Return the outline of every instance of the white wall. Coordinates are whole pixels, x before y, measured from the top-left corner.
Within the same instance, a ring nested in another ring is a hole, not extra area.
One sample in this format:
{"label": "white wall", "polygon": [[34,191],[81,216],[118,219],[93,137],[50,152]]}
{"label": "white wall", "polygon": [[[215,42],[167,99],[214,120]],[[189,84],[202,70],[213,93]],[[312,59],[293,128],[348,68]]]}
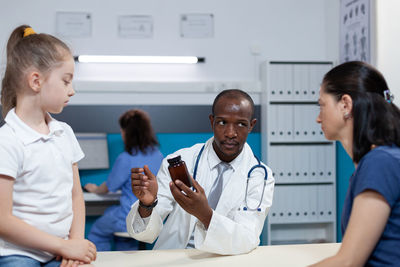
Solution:
{"label": "white wall", "polygon": [[384,75],[388,83],[390,89],[395,96],[394,102],[399,106],[400,100],[400,51],[399,47],[400,39],[400,19],[399,15],[400,5],[400,0],[376,0],[376,4],[377,8],[376,13],[376,55],[376,66]]}
{"label": "white wall", "polygon": [[[206,91],[214,91],[221,87],[220,81],[236,81],[242,83],[255,83],[254,88],[259,81],[258,63],[267,60],[338,60],[338,38],[339,0],[248,0],[205,0],[201,1],[185,0],[119,0],[109,1],[87,0],[83,1],[79,0],[60,1],[46,0],[33,1],[13,0],[2,6],[0,13],[2,24],[0,31],[0,45],[3,65],[7,38],[12,30],[21,23],[31,24],[37,32],[55,33],[55,15],[57,11],[80,11],[91,12],[93,19],[92,37],[66,40],[71,46],[76,54],[116,54],[139,55],[192,55],[206,57],[206,64],[165,66],[149,65],[133,65],[77,64],[75,81],[98,81],[187,82],[211,82],[204,87]],[[212,13],[215,17],[215,37],[210,39],[180,39],[179,34],[179,16],[185,13]],[[154,37],[150,39],[119,39],[117,29],[117,19],[119,15],[152,15],[154,20]],[[250,48],[254,45],[260,46],[260,55],[253,56]],[[81,98],[84,103],[91,97]]]}

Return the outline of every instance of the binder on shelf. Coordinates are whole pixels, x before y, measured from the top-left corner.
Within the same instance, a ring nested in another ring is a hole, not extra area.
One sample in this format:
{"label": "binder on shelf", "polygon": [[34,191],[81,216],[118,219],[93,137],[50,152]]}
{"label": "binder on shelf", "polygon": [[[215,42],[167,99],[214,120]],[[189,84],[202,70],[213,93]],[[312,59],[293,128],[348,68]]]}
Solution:
{"label": "binder on shelf", "polygon": [[317,180],[322,182],[326,181],[327,178],[326,173],[326,169],[325,162],[326,162],[325,158],[326,156],[324,152],[325,152],[325,146],[323,145],[319,145],[321,146],[316,146],[317,165]]}
{"label": "binder on shelf", "polygon": [[310,100],[315,101],[317,101],[318,100],[319,92],[320,85],[322,81],[322,79],[320,71],[321,71],[320,68],[321,65],[317,64],[310,64],[309,67],[310,71],[309,72],[309,84],[310,84],[309,88],[310,96]]}
{"label": "binder on shelf", "polygon": [[309,106],[310,110],[310,118],[309,116],[311,127],[311,135],[313,140],[317,139],[321,139],[319,137],[319,132],[318,130],[319,126],[317,122],[316,121],[318,115],[319,109],[319,107],[315,104],[315,105],[313,104]]}
{"label": "binder on shelf", "polygon": [[325,202],[325,220],[328,221],[332,219],[333,217],[333,209],[332,207],[334,203],[334,199],[332,198],[333,186],[332,184],[329,184],[325,185],[325,195],[326,193]]}
{"label": "binder on shelf", "polygon": [[271,146],[270,151],[268,151],[269,157],[268,155],[267,165],[271,168],[273,176],[275,179],[276,181],[277,177],[277,171],[279,171],[278,168],[277,164],[278,160],[276,154],[277,156],[275,149],[276,146]]}
{"label": "binder on shelf", "polygon": [[308,222],[309,220],[309,211],[310,209],[309,204],[310,206],[309,196],[308,191],[309,193],[309,185],[305,185],[307,186],[302,186],[298,188],[301,190],[301,205],[299,210],[300,214],[300,221],[303,222]]}
{"label": "binder on shelf", "polygon": [[283,80],[283,96],[282,100],[287,101],[289,101],[293,99],[292,95],[293,85],[293,68],[292,64],[282,64]]}
{"label": "binder on shelf", "polygon": [[279,117],[278,124],[278,130],[277,141],[281,142],[286,140],[286,122],[287,118],[286,111],[284,105],[279,104],[278,106],[277,104],[278,110],[278,119]]}
{"label": "binder on shelf", "polygon": [[307,106],[305,110],[306,114],[306,118],[305,121],[307,121],[308,127],[308,135],[307,140],[316,140],[317,136],[316,127],[317,123],[316,122],[317,115],[315,112],[315,108],[317,106],[312,104]]}
{"label": "binder on shelf", "polygon": [[291,212],[292,207],[291,203],[293,199],[290,190],[290,186],[288,186],[282,185],[281,188],[281,197],[280,197],[282,205],[282,211],[283,215],[281,218],[283,223],[284,222],[288,222],[289,220],[289,216],[291,220]]}
{"label": "binder on shelf", "polygon": [[280,214],[282,209],[281,206],[281,202],[280,197],[281,195],[279,186],[275,186],[274,192],[272,205],[268,217],[268,221],[271,223],[279,223],[281,220],[281,214]]}
{"label": "binder on shelf", "polygon": [[320,124],[316,122],[317,117],[318,117],[320,110],[319,106],[317,105],[313,105],[312,108],[312,113],[314,117],[314,130],[316,133],[317,140],[324,141],[326,141],[325,137]]}
{"label": "binder on shelf", "polygon": [[322,221],[321,222],[326,220],[326,201],[327,203],[326,195],[326,191],[325,189],[326,185],[317,185],[317,194],[318,204],[317,208],[318,214],[318,221]]}
{"label": "binder on shelf", "polygon": [[302,186],[290,186],[289,189],[290,194],[293,196],[292,199],[292,207],[291,211],[292,215],[291,220],[293,222],[300,222],[302,221],[301,216],[301,211],[302,207],[304,204],[304,198],[302,192]]}
{"label": "binder on shelf", "polygon": [[335,210],[335,199],[334,194],[335,190],[333,186],[334,185],[329,185],[329,187],[327,187],[327,198],[326,198],[328,202],[327,203],[327,220],[335,220],[336,215]]}
{"label": "binder on shelf", "polygon": [[277,164],[279,172],[278,170],[277,175],[278,177],[276,181],[277,183],[281,183],[285,182],[285,168],[284,170],[285,161],[284,154],[281,148],[281,146],[277,147],[277,154],[276,152],[277,157],[279,160],[278,164]]}
{"label": "binder on shelf", "polygon": [[310,182],[316,182],[317,180],[317,159],[316,150],[315,152],[316,147],[312,145],[311,144],[308,148],[308,152],[309,158],[308,156],[309,164],[309,178]]}
{"label": "binder on shelf", "polygon": [[301,197],[299,188],[296,186],[286,186],[287,191],[286,193],[288,197],[288,201],[287,206],[288,204],[287,211],[287,222],[297,222],[298,220],[296,214],[300,208]]}
{"label": "binder on shelf", "polygon": [[303,140],[302,135],[303,137],[303,131],[302,111],[302,105],[293,105],[293,140],[296,141],[301,141]]}
{"label": "binder on shelf", "polygon": [[280,119],[278,109],[278,105],[270,105],[269,112],[268,120],[268,124],[267,128],[268,130],[268,134],[270,141],[274,141],[278,140],[278,136],[279,128],[278,130],[279,125],[279,121]]}
{"label": "binder on shelf", "polygon": [[302,182],[304,181],[302,178],[301,172],[302,162],[301,146],[294,146],[293,149],[293,158],[294,156],[293,163],[293,181],[294,183],[298,182]]}
{"label": "binder on shelf", "polygon": [[308,213],[309,215],[309,221],[312,222],[317,222],[319,217],[318,216],[318,205],[319,207],[317,189],[318,185],[310,185],[308,188],[309,211]]}
{"label": "binder on shelf", "polygon": [[317,78],[319,81],[319,85],[317,89],[317,96],[319,96],[319,92],[320,86],[322,83],[323,79],[325,75],[332,67],[332,65],[330,64],[322,64],[318,66],[317,77]]}
{"label": "binder on shelf", "polygon": [[278,96],[279,86],[279,77],[280,73],[279,66],[281,66],[277,64],[274,64],[270,65],[270,73],[269,77],[266,78],[269,80],[270,80],[270,88],[268,91],[268,99],[270,99],[272,101],[276,100]]}
{"label": "binder on shelf", "polygon": [[302,154],[301,159],[302,164],[301,165],[300,175],[302,176],[303,180],[308,181],[310,180],[310,151],[309,149],[305,149],[305,147],[301,147]]}
{"label": "binder on shelf", "polygon": [[289,184],[290,183],[296,182],[295,177],[294,170],[294,166],[296,159],[294,153],[294,147],[292,146],[285,146],[284,148],[286,161],[285,162],[286,176],[286,180]]}
{"label": "binder on shelf", "polygon": [[276,78],[277,82],[277,88],[276,97],[275,99],[279,101],[284,101],[285,99],[285,90],[286,84],[285,80],[286,76],[285,71],[286,73],[285,65],[283,64],[277,64],[276,67],[278,72],[275,74],[277,74]]}
{"label": "binder on shelf", "polygon": [[325,162],[326,169],[327,180],[332,181],[335,179],[335,158],[334,160],[335,154],[335,143],[331,143],[330,145],[325,146],[325,152],[326,158],[325,157],[326,164]]}
{"label": "binder on shelf", "polygon": [[293,105],[284,105],[286,114],[286,119],[287,117],[286,124],[286,128],[285,126],[286,132],[286,141],[293,141]]}
{"label": "binder on shelf", "polygon": [[311,130],[313,126],[312,124],[312,120],[310,118],[310,106],[308,105],[304,105],[301,110],[303,125],[303,141],[308,141],[313,140],[311,136]]}

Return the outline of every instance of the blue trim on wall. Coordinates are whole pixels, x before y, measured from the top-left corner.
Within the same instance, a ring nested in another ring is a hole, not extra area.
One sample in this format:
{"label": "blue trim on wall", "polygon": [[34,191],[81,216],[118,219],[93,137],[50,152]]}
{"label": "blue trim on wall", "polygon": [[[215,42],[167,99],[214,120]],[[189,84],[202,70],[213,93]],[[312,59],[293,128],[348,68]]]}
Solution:
{"label": "blue trim on wall", "polygon": [[354,171],[355,170],[354,165],[351,159],[346,152],[340,142],[336,142],[337,160],[336,158],[337,166],[337,242],[342,242],[341,223],[341,216],[344,202],[349,183],[349,179]]}
{"label": "blue trim on wall", "polygon": [[[157,137],[160,144],[160,150],[164,156],[166,156],[182,148],[189,147],[197,143],[203,143],[209,139],[214,133],[158,133]],[[107,134],[107,138],[109,155],[109,163],[110,169],[98,170],[80,170],[81,184],[84,185],[87,183],[94,183],[99,185],[106,180],[109,172],[119,154],[124,151],[124,145],[120,134]],[[260,133],[250,133],[247,140],[248,143],[257,157],[261,158],[261,138]]]}

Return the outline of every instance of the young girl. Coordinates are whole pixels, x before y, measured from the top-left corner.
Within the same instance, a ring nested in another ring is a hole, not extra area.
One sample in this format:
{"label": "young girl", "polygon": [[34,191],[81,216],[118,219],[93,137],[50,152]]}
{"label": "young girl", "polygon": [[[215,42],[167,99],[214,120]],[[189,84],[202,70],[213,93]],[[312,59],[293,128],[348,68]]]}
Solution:
{"label": "young girl", "polygon": [[[151,125],[149,116],[143,110],[129,110],[120,117],[119,122],[122,136],[125,146],[125,151],[118,156],[108,177],[107,181],[98,186],[94,184],[86,184],[85,187],[89,192],[98,193],[105,193],[112,191],[122,190],[122,195],[120,199],[120,205],[111,207],[106,210],[103,216],[98,219],[93,225],[89,234],[88,239],[95,243],[98,250],[102,251],[111,249],[110,241],[112,240],[114,232],[126,232],[126,217],[130,210],[132,204],[137,200],[132,192],[131,185],[131,168],[147,164],[152,172],[157,173],[162,161],[163,157],[158,148],[158,143]],[[115,246],[116,250],[132,250],[138,248],[138,242],[132,238],[127,242],[123,240],[115,239]]]}
{"label": "young girl", "polygon": [[52,118],[48,113],[60,113],[67,104],[74,91],[71,84],[74,71],[74,62],[69,48],[59,39],[47,34],[36,34],[30,26],[22,25],[12,32],[7,45],[7,62],[5,74],[2,83],[1,97],[2,111],[5,123],[0,129],[0,266],[59,266],[89,263],[96,259],[96,249],[93,243],[84,239],[84,226],[85,214],[83,196],[81,189],[77,163],[83,156],[82,152],[71,128],[66,124]]}
{"label": "young girl", "polygon": [[398,266],[400,262],[400,129],[400,111],[393,103],[393,97],[383,76],[371,66],[362,62],[348,62],[334,68],[325,75],[321,86],[319,99],[320,111],[317,121],[321,126],[326,138],[330,140],[339,140],[355,164],[356,169],[350,180],[342,215],[342,231],[344,235],[341,247],[337,254],[315,265],[316,266]]}

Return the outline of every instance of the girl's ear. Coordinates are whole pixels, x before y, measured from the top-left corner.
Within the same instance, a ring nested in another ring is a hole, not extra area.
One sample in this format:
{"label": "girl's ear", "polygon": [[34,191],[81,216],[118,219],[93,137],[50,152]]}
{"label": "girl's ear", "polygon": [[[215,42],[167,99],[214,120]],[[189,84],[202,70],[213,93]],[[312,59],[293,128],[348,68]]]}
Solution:
{"label": "girl's ear", "polygon": [[39,93],[42,86],[42,76],[39,72],[35,71],[32,71],[28,73],[28,84],[29,86],[34,92]]}

